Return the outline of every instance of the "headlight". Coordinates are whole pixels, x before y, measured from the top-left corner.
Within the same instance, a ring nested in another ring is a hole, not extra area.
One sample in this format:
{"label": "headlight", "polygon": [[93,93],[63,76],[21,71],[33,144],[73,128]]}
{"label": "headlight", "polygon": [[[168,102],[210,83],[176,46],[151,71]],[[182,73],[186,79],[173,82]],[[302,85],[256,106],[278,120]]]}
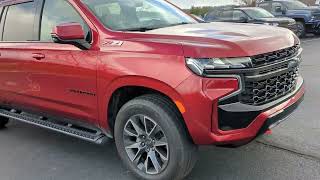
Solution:
{"label": "headlight", "polygon": [[239,58],[206,58],[198,59],[190,58],[186,58],[186,63],[189,68],[195,73],[198,75],[202,75],[204,74],[206,70],[222,70],[239,69],[252,67],[252,65],[251,58],[247,57],[243,57]]}
{"label": "headlight", "polygon": [[265,25],[275,26],[279,26],[279,23],[262,23]]}

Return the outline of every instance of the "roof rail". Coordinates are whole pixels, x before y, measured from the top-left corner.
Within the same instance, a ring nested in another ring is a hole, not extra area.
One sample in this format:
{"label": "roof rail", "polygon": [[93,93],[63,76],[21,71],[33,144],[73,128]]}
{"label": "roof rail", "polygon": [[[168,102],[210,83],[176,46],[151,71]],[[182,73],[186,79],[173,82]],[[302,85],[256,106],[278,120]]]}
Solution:
{"label": "roof rail", "polygon": [[224,6],[216,6],[212,9],[217,10],[230,10],[241,7],[242,6],[234,5],[228,5]]}

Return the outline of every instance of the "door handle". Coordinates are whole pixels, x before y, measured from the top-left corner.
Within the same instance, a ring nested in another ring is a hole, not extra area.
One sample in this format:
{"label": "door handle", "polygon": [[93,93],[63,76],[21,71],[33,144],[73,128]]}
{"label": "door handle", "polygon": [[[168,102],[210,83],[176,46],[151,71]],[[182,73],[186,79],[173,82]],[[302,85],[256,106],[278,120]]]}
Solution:
{"label": "door handle", "polygon": [[45,57],[45,55],[40,53],[33,53],[32,56],[34,59],[39,60],[46,58]]}

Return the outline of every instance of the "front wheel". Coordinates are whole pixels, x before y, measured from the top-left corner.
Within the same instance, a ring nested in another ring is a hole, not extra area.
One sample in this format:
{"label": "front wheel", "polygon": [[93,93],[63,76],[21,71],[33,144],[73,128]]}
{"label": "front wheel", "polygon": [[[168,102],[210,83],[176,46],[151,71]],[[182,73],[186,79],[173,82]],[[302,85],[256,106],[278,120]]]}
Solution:
{"label": "front wheel", "polygon": [[296,35],[301,38],[306,36],[306,28],[304,23],[300,21],[298,21],[296,22],[297,30]]}
{"label": "front wheel", "polygon": [[180,116],[170,101],[163,97],[158,95],[146,95],[130,101],[122,107],[117,116],[115,127],[115,139],[119,155],[127,167],[140,179],[152,180],[173,179],[182,179],[191,171],[196,161],[196,156],[197,146],[192,143],[182,123]]}
{"label": "front wheel", "polygon": [[6,128],[5,127],[8,123],[9,122],[9,118],[4,117],[0,117],[0,129]]}

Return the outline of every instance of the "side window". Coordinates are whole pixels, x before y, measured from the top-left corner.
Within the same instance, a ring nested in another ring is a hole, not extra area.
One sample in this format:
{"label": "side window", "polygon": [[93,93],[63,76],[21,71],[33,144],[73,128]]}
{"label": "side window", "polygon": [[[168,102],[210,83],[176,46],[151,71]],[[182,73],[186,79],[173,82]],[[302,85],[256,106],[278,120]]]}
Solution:
{"label": "side window", "polygon": [[52,41],[51,34],[52,31],[55,26],[63,23],[67,23],[76,22],[81,24],[82,25],[86,35],[87,35],[86,39],[87,41],[91,41],[91,34],[88,26],[87,25],[75,9],[65,0],[46,0],[44,6],[41,23],[40,40],[41,41],[45,41],[50,42]]}
{"label": "side window", "polygon": [[237,10],[233,12],[233,21],[239,21],[243,19],[247,19],[248,18],[246,14],[241,11]]}
{"label": "side window", "polygon": [[259,7],[264,9],[270,12],[271,12],[271,4],[269,3],[262,3],[258,5]]}
{"label": "side window", "polygon": [[213,11],[214,12],[210,12],[205,15],[205,20],[208,21],[212,21],[218,19],[220,19],[220,15],[219,12]]}
{"label": "side window", "polygon": [[221,20],[224,20],[229,21],[233,19],[233,11],[229,11],[231,10],[227,11],[223,11],[221,18]]}
{"label": "side window", "polygon": [[3,41],[27,41],[38,40],[34,38],[34,22],[36,10],[36,3],[34,2],[29,2],[25,3],[12,5],[8,7],[8,11],[6,17],[3,33]]}
{"label": "side window", "polygon": [[271,10],[272,14],[278,15],[282,15],[282,11],[284,8],[284,7],[281,3],[275,2],[271,4],[273,5],[272,6]]}

